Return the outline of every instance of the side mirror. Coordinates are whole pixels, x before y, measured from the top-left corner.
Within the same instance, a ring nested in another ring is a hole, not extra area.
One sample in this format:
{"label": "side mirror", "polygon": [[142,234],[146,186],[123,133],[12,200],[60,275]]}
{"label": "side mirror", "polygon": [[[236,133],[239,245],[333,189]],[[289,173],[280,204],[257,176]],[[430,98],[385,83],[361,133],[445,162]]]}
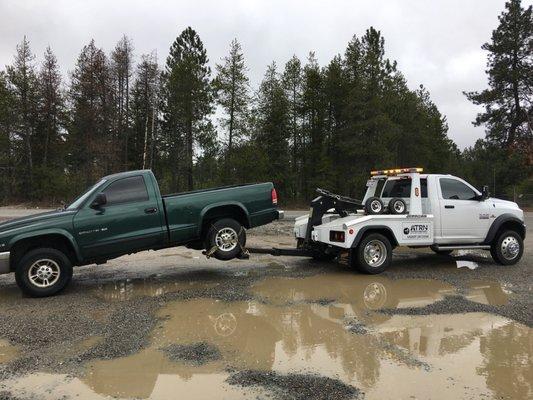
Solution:
{"label": "side mirror", "polygon": [[107,203],[106,195],[103,193],[98,193],[93,201],[90,206],[90,207],[94,209],[98,209],[99,208]]}
{"label": "side mirror", "polygon": [[489,190],[488,186],[486,185],[485,184],[482,188],[481,200],[483,201],[489,198],[490,197]]}

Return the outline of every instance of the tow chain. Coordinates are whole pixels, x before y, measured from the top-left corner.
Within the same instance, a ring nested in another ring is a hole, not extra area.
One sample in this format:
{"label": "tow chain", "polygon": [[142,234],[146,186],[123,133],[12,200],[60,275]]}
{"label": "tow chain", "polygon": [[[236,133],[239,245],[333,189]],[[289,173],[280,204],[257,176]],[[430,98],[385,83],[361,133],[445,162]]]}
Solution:
{"label": "tow chain", "polygon": [[[239,238],[243,232],[245,232],[244,228],[241,224],[241,228],[240,230],[237,234],[237,243],[241,249],[240,256],[249,256],[249,252],[246,248],[242,246],[239,240]],[[210,249],[203,252],[205,256],[209,259],[219,248],[216,244],[215,245],[210,248]],[[213,228],[213,225],[211,225],[211,228]]]}

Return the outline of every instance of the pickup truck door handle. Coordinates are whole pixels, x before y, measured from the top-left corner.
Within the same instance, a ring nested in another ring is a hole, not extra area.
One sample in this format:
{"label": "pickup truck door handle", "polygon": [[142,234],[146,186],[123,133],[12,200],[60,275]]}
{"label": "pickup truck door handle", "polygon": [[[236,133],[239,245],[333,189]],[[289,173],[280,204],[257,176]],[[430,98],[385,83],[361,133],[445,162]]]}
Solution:
{"label": "pickup truck door handle", "polygon": [[147,208],[143,211],[147,214],[152,214],[157,212],[159,210],[156,208]]}
{"label": "pickup truck door handle", "polygon": [[453,205],[445,205],[445,208],[448,209],[453,209],[456,207]]}

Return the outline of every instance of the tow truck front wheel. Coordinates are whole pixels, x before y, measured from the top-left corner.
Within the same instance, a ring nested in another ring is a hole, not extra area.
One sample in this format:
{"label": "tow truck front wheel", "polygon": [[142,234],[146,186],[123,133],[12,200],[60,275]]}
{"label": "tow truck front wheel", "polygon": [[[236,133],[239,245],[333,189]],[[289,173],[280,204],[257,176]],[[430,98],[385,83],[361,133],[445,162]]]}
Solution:
{"label": "tow truck front wheel", "polygon": [[517,232],[508,230],[503,232],[499,235],[497,237],[492,244],[490,252],[494,261],[502,265],[512,265],[517,263],[521,259],[524,249],[522,237]]}
{"label": "tow truck front wheel", "polygon": [[352,257],[352,262],[359,271],[369,274],[377,274],[383,272],[390,265],[392,257],[392,247],[388,238],[378,233],[373,233],[363,238],[356,249]]}

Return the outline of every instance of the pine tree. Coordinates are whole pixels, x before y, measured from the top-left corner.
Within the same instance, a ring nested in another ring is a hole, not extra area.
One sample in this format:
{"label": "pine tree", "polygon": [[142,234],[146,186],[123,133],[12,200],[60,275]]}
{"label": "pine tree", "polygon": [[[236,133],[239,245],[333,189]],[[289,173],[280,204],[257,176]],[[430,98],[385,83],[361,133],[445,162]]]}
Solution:
{"label": "pine tree", "polygon": [[180,162],[184,161],[184,170],[186,178],[186,186],[189,190],[193,188],[193,168],[195,145],[200,145],[204,138],[212,132],[207,128],[209,124],[208,117],[212,112],[213,95],[209,79],[211,71],[208,65],[207,53],[199,36],[192,28],[188,27],[178,36],[171,47],[163,77],[162,102],[163,122],[172,172],[172,183],[173,189],[178,189],[178,178]]}
{"label": "pine tree", "polygon": [[290,137],[291,169],[291,174],[289,190],[293,201],[299,196],[302,191],[303,185],[303,177],[302,173],[303,159],[301,150],[302,146],[302,87],[303,83],[301,61],[295,55],[286,63],[282,78],[282,82],[288,102],[289,110],[288,133]]}
{"label": "pine tree", "polygon": [[235,38],[231,43],[229,55],[223,58],[223,64],[216,64],[217,75],[213,83],[217,94],[217,101],[224,113],[226,115],[220,119],[221,125],[225,132],[227,144],[224,157],[226,166],[223,170],[227,176],[223,176],[223,181],[228,182],[232,180],[232,152],[234,147],[246,133],[246,120],[249,103],[249,80],[246,74],[247,70],[245,65],[244,58],[240,44]]}
{"label": "pine tree", "polygon": [[325,120],[326,148],[328,160],[335,160],[335,162],[330,162],[330,168],[332,184],[335,189],[341,188],[344,177],[344,173],[346,161],[342,159],[344,146],[343,135],[343,129],[346,125],[346,121],[343,114],[346,106],[348,91],[347,76],[343,68],[342,58],[337,54],[325,69],[324,74],[324,86]]}
{"label": "pine tree", "polygon": [[136,77],[132,91],[132,128],[133,134],[129,144],[129,160],[128,164],[136,168],[153,168],[158,124],[159,80],[160,74],[157,61],[155,54],[150,54],[141,56],[141,62],[137,65]]}
{"label": "pine tree", "polygon": [[287,190],[289,174],[287,168],[289,161],[289,138],[288,129],[289,105],[279,76],[276,70],[276,66],[273,62],[268,68],[258,92],[256,114],[257,112],[257,126],[254,138],[258,151],[255,168],[257,168],[261,180],[272,180],[283,194]]}
{"label": "pine tree", "polygon": [[6,73],[0,70],[0,200],[6,200],[13,197],[13,185],[15,177],[14,162],[12,147],[13,138],[12,135],[12,129],[13,117],[12,110],[14,99],[10,90]]}
{"label": "pine tree", "polygon": [[112,171],[114,166],[118,164],[117,143],[113,134],[112,118],[114,113],[112,76],[107,58],[103,50],[97,48],[93,40],[83,48],[71,77],[71,84],[69,94],[69,99],[71,106],[71,114],[68,137],[70,149],[70,171],[81,171],[75,175],[74,187],[79,190],[93,182],[98,178]]}
{"label": "pine tree", "polygon": [[[489,51],[487,69],[489,88],[479,92],[469,92],[465,93],[468,99],[475,104],[485,106],[485,111],[477,115],[474,125],[486,125],[487,139],[504,147],[528,148],[533,153],[533,105],[532,101],[533,89],[533,22],[532,5],[526,9],[522,8],[520,0],[511,0],[505,4],[505,10],[499,17],[499,26],[493,31],[490,43],[485,43],[481,49]],[[522,142],[526,146],[519,146]]]}
{"label": "pine tree", "polygon": [[62,132],[61,132],[65,117],[65,107],[63,95],[61,87],[61,74],[58,67],[57,60],[50,47],[47,47],[39,74],[39,95],[40,99],[39,106],[39,121],[38,134],[36,139],[41,157],[38,161],[42,166],[46,167],[50,161],[55,162],[60,156],[58,147],[61,146]]}
{"label": "pine tree", "polygon": [[43,61],[38,74],[38,119],[33,142],[34,158],[35,167],[34,172],[36,180],[35,187],[36,196],[41,199],[54,199],[62,189],[63,177],[63,172],[66,165],[64,161],[64,144],[66,112],[64,97],[61,86],[61,74],[59,70],[57,60],[49,46],[45,52]]}
{"label": "pine tree", "polygon": [[[25,36],[23,40],[17,47],[17,53],[13,65],[7,67],[8,80],[10,91],[13,97],[12,109],[12,113],[14,120],[11,128],[14,133],[13,141],[14,151],[18,153],[14,159],[21,159],[25,167],[20,172],[19,182],[24,189],[24,193],[32,197],[34,188],[33,175],[33,158],[32,143],[37,121],[37,106],[38,96],[37,75],[35,71],[34,61],[35,57],[31,51],[28,41]],[[18,168],[17,164],[14,168]]]}
{"label": "pine tree", "polygon": [[111,72],[113,81],[115,109],[114,112],[114,135],[117,143],[122,143],[124,151],[123,156],[123,163],[125,171],[129,169],[129,155],[128,157],[130,128],[131,123],[130,114],[130,79],[132,75],[133,65],[133,47],[130,39],[124,35],[111,53]]}
{"label": "pine tree", "polygon": [[325,146],[326,142],[325,123],[325,105],[323,81],[323,75],[314,53],[310,52],[308,62],[305,66],[303,72],[302,106],[303,124],[302,130],[303,160],[303,175],[304,181],[308,183],[304,193],[307,198],[310,194],[309,189],[313,190],[314,187],[323,187],[327,182],[326,150]]}

